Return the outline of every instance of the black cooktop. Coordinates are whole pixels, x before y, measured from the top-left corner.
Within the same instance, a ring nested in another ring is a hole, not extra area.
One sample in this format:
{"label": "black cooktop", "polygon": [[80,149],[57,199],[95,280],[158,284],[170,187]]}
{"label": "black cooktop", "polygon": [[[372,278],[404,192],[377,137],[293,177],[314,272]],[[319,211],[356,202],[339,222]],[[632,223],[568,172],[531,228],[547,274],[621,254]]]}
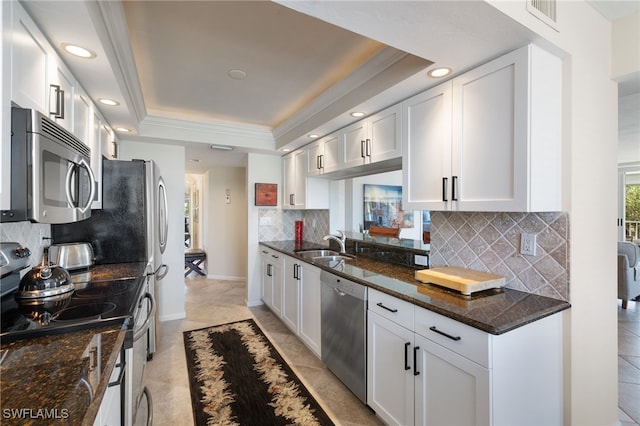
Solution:
{"label": "black cooktop", "polygon": [[19,302],[15,299],[15,291],[1,298],[0,341],[4,343],[30,337],[66,332],[82,328],[106,325],[120,322],[128,328],[133,328],[132,317],[146,281],[141,269],[138,273],[115,279],[103,274],[98,281],[74,280],[75,290],[57,299],[52,299],[30,304]]}

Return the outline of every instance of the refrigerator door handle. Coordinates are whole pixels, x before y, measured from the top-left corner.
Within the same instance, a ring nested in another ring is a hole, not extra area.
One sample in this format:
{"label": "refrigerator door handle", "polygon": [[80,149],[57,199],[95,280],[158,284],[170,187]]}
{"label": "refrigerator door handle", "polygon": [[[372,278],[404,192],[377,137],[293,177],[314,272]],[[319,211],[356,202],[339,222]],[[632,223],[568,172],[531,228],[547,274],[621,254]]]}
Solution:
{"label": "refrigerator door handle", "polygon": [[157,281],[159,281],[163,279],[168,273],[169,268],[167,264],[162,264],[152,273],[147,274],[149,275],[153,275],[155,276]]}

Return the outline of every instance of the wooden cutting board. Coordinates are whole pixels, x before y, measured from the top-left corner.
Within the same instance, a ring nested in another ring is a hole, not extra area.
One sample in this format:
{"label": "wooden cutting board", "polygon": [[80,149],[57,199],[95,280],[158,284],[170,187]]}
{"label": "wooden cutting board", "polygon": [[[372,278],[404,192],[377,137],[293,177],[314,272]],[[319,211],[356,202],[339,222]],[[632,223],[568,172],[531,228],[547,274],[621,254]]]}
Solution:
{"label": "wooden cutting board", "polygon": [[422,282],[434,284],[458,291],[465,295],[471,295],[472,293],[492,288],[498,288],[504,286],[506,277],[502,276],[458,267],[441,267],[436,268],[421,270],[415,272],[415,278]]}

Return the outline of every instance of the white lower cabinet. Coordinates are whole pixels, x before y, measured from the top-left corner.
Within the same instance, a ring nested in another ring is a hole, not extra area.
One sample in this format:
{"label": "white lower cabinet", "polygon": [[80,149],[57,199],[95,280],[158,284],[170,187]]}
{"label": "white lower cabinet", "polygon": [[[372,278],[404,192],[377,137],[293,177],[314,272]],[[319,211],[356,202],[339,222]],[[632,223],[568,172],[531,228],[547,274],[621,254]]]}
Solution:
{"label": "white lower cabinet", "polygon": [[288,256],[284,256],[284,262],[283,290],[282,321],[297,335],[299,332],[299,308],[300,302],[299,297],[300,293],[301,271],[301,263],[292,257]]}
{"label": "white lower cabinet", "polygon": [[261,298],[276,316],[319,358],[321,357],[321,291],[320,268],[260,245],[261,269]]}
{"label": "white lower cabinet", "polygon": [[368,314],[367,355],[367,403],[387,424],[410,425],[414,423],[414,377],[411,368],[410,360],[414,337],[413,332],[369,310]]}
{"label": "white lower cabinet", "polygon": [[283,264],[282,259],[283,255],[275,251],[269,249],[261,248],[261,265],[262,269],[261,280],[261,297],[265,304],[279,317],[281,316],[282,298],[282,272]]}
{"label": "white lower cabinet", "polygon": [[562,326],[560,314],[553,315],[500,335],[492,335],[370,288],[368,319],[368,389],[367,402],[380,418],[390,425],[510,425],[516,424],[545,425],[562,424]]}
{"label": "white lower cabinet", "polygon": [[301,263],[302,275],[302,279],[300,285],[300,310],[299,337],[316,356],[321,357],[321,292],[320,269],[307,263]]}
{"label": "white lower cabinet", "polygon": [[117,360],[114,368],[110,377],[109,383],[102,400],[101,405],[94,421],[94,426],[118,426],[122,424],[122,408],[121,400],[122,386],[120,382],[121,370],[125,367],[122,363],[123,356],[122,351]]}

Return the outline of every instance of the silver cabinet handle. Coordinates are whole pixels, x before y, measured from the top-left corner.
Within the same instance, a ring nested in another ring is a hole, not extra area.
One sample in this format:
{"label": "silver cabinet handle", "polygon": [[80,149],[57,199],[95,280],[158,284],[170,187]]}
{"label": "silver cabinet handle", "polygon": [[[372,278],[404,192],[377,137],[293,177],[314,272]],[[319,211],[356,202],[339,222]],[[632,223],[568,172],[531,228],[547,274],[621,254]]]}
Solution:
{"label": "silver cabinet handle", "polygon": [[50,115],[52,115],[56,118],[63,119],[65,118],[65,113],[64,96],[65,92],[62,90],[60,85],[55,85],[51,84],[50,87],[51,89],[55,90],[56,102],[56,107],[55,111],[50,111]]}

